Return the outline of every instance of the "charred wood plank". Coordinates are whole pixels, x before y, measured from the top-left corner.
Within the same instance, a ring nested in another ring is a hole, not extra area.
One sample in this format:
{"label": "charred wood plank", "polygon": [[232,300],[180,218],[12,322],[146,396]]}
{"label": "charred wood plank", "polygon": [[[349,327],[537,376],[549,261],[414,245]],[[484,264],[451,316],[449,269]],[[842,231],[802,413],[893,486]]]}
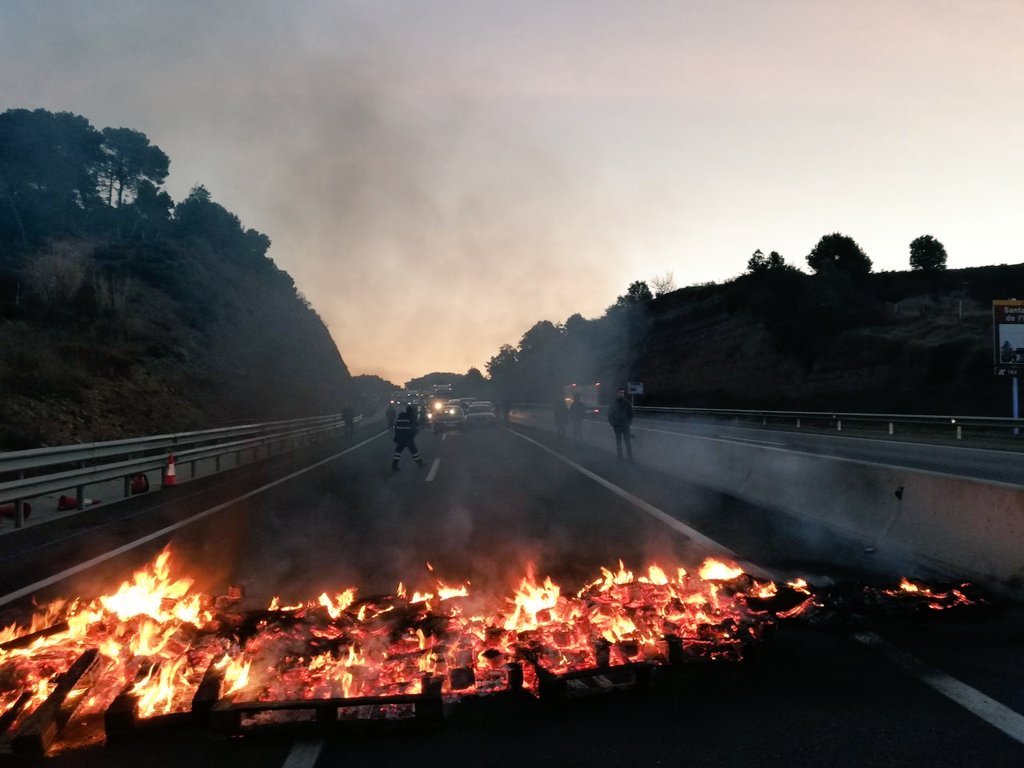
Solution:
{"label": "charred wood plank", "polygon": [[[347,719],[344,714],[388,708],[406,708],[412,715],[399,720],[384,718],[372,722],[394,725],[405,722],[423,726],[443,722],[443,707],[442,688],[444,677],[426,677],[422,680],[422,693],[341,698],[235,702],[229,699],[218,701],[211,709],[209,719],[210,727],[214,734],[221,737],[235,736],[243,732],[284,732],[296,734],[310,732],[322,733],[344,728],[348,725],[369,725],[372,720],[362,717]],[[283,722],[243,727],[243,719],[275,712],[307,713],[308,717],[300,722]]]}
{"label": "charred wood plank", "polygon": [[208,726],[211,712],[219,697],[224,675],[224,668],[218,668],[219,659],[215,659],[207,668],[201,681],[192,699],[191,708],[192,723],[203,727]]}
{"label": "charred wood plank", "polygon": [[32,698],[32,693],[29,691],[23,691],[14,703],[0,718],[0,735],[5,734],[6,732],[17,719],[21,712]]}
{"label": "charred wood plank", "polygon": [[43,629],[17,637],[0,645],[0,651],[8,651],[28,647],[38,639],[52,636],[66,631],[70,628],[67,622],[60,622]]}
{"label": "charred wood plank", "polygon": [[61,731],[84,696],[68,697],[81,681],[85,686],[91,686],[92,682],[89,674],[97,665],[98,649],[89,649],[83,653],[67,671],[58,677],[57,686],[47,699],[33,712],[29,715],[12,740],[12,751],[17,754],[43,756]]}

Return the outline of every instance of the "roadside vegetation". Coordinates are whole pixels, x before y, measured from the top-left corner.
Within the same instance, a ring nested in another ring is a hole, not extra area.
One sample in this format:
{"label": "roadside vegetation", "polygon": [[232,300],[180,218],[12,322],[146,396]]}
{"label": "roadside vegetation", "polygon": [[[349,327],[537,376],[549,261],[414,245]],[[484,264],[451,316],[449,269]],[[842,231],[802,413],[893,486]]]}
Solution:
{"label": "roadside vegetation", "polygon": [[267,256],[269,237],[244,225],[200,184],[176,204],[162,188],[171,160],[141,132],[123,128],[97,130],[82,116],[40,110],[11,110],[0,114],[0,450],[184,430],[238,422],[336,413],[353,393],[349,373],[321,319],[282,270]]}

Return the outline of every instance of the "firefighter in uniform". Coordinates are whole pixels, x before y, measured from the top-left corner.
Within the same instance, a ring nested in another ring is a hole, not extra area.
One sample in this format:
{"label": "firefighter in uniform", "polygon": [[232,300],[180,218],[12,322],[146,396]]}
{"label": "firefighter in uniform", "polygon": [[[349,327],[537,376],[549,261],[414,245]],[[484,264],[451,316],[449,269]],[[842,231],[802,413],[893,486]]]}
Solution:
{"label": "firefighter in uniform", "polygon": [[415,406],[410,405],[397,416],[394,426],[394,434],[395,450],[392,465],[392,471],[399,471],[399,463],[403,450],[408,447],[417,467],[423,467],[423,462],[414,443],[418,425]]}

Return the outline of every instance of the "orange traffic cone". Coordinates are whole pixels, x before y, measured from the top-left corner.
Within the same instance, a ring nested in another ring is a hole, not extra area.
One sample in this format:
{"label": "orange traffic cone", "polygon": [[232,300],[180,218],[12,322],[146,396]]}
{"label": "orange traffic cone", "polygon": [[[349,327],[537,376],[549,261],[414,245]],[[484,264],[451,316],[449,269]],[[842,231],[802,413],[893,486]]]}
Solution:
{"label": "orange traffic cone", "polygon": [[168,457],[168,462],[163,481],[163,487],[171,487],[176,486],[177,483],[174,454],[170,453]]}

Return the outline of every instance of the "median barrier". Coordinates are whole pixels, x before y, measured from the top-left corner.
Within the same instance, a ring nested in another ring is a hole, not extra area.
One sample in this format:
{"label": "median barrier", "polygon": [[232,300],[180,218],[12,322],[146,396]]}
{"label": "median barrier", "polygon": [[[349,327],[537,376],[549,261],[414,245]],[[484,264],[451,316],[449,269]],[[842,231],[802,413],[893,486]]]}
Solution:
{"label": "median barrier", "polygon": [[[687,449],[654,451],[674,475],[747,501],[832,528],[889,557],[903,559],[943,576],[970,578],[1024,593],[1024,487],[900,467],[787,451],[776,448],[683,436]],[[659,435],[663,439],[679,443],[680,439]]]}

